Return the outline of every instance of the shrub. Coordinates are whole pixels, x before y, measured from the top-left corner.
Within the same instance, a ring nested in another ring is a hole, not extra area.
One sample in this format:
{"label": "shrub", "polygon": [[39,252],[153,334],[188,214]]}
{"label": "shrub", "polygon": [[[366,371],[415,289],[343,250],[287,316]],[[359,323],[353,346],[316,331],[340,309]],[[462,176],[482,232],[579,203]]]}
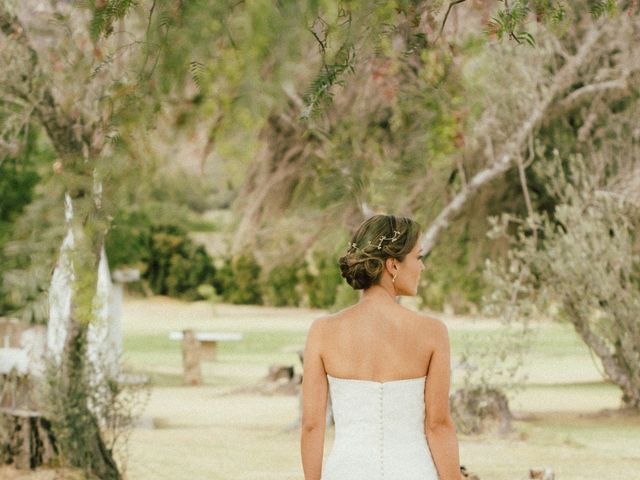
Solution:
{"label": "shrub", "polygon": [[137,212],[121,213],[114,223],[114,228],[110,231],[106,241],[107,254],[112,268],[122,265],[134,266],[141,269],[143,278],[154,293],[193,300],[201,298],[197,288],[203,284],[212,284],[216,272],[211,258],[202,246],[197,245],[188,238],[185,230],[175,225],[154,225],[145,213]]}
{"label": "shrub", "polygon": [[443,310],[446,304],[452,307],[454,312],[463,314],[472,312],[480,304],[485,287],[482,275],[482,265],[477,259],[480,247],[474,245],[474,238],[469,230],[469,226],[456,227],[462,231],[446,235],[442,243],[447,248],[435,248],[430,255],[427,263],[427,267],[419,282],[418,297],[421,306],[437,310]]}
{"label": "shrub", "polygon": [[313,253],[305,260],[305,271],[303,275],[303,280],[304,290],[310,307],[321,308],[329,308],[335,303],[337,290],[338,285],[343,281],[340,272],[338,263],[334,256],[320,253],[317,254]]}
{"label": "shrub", "polygon": [[24,148],[17,157],[7,157],[0,161],[0,240],[5,235],[10,223],[22,212],[23,208],[33,200],[34,190],[41,177],[42,166],[47,164],[55,158],[55,153],[48,146],[42,145],[38,140],[39,133],[33,128],[27,128],[28,134],[21,135]]}
{"label": "shrub", "polygon": [[251,254],[243,254],[238,256],[219,260],[220,264],[216,271],[212,281],[217,292],[224,301],[236,304],[263,304],[263,299],[262,286],[260,282],[260,274],[262,269],[255,257]]}
{"label": "shrub", "polygon": [[148,246],[148,235],[152,225],[148,216],[141,212],[120,212],[114,220],[105,242],[105,246],[111,268],[115,268],[122,265],[141,268],[144,268],[144,259],[146,255],[146,250]]}
{"label": "shrub", "polygon": [[302,262],[295,262],[294,264],[288,265],[279,265],[273,268],[268,274],[265,289],[265,299],[270,305],[277,306],[298,306],[301,300],[301,296],[298,288],[300,272],[303,270],[304,266]]}
{"label": "shrub", "polygon": [[359,293],[344,281],[338,285],[336,291],[336,295],[334,303],[331,307],[330,311],[335,312],[354,304],[359,300]]}
{"label": "shrub", "polygon": [[155,293],[184,298],[192,300],[200,298],[198,287],[203,284],[207,284],[213,281],[215,270],[211,258],[202,246],[197,245],[188,238],[185,231],[178,227],[170,225],[152,226],[147,239],[147,246],[143,258],[146,268],[143,275]]}

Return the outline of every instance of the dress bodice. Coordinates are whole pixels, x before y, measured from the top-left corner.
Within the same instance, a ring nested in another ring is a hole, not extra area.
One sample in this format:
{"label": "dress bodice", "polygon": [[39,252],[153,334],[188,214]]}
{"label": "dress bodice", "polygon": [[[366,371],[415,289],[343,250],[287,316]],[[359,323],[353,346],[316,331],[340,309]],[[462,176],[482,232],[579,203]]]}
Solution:
{"label": "dress bodice", "polygon": [[437,480],[438,476],[427,443],[424,428],[425,412],[424,391],[426,376],[385,382],[340,378],[327,375],[335,425],[334,445],[323,469],[322,480],[375,480],[379,479],[406,480]]}

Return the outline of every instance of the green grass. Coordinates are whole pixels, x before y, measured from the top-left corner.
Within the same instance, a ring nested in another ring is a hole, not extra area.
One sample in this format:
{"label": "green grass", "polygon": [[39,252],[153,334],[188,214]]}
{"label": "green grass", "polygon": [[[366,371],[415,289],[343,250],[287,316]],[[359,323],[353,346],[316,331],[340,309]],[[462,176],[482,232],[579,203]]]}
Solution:
{"label": "green grass", "polygon": [[[129,455],[129,480],[175,478],[237,480],[244,479],[285,480],[302,478],[299,450],[299,432],[289,428],[298,417],[298,399],[293,396],[279,395],[267,396],[248,390],[259,383],[272,364],[294,365],[296,372],[302,370],[295,350],[303,347],[311,320],[322,315],[323,311],[220,306],[216,314],[204,305],[152,299],[133,305],[123,321],[125,358],[131,369],[149,374],[154,387],[145,414],[163,428],[151,430],[137,429],[132,434]],[[545,323],[536,326],[523,367],[530,379],[525,388],[511,396],[510,404],[518,419],[513,421],[514,431],[508,438],[459,436],[461,461],[484,480],[512,480],[525,477],[529,467],[552,466],[559,480],[601,480],[634,477],[640,469],[640,417],[611,416],[598,412],[619,407],[620,389],[602,380],[588,350],[569,325]],[[188,328],[243,332],[243,341],[220,343],[217,362],[202,362],[203,387],[185,387],[181,385],[182,360],[179,342],[168,340],[168,330]],[[449,322],[453,359],[468,346],[490,346],[500,335],[495,323],[456,321]],[[334,430],[328,429],[325,442],[325,456],[331,451]]]}
{"label": "green grass", "polygon": [[191,218],[186,221],[186,229],[191,232],[217,232],[221,230],[221,227],[215,222],[200,218]]}
{"label": "green grass", "polygon": [[247,332],[243,333],[243,338],[241,342],[231,342],[221,345],[220,351],[226,358],[231,359],[236,355],[240,355],[244,356],[251,355],[261,356],[274,354],[288,348],[294,348],[298,346],[303,346],[306,338],[306,333],[286,330],[275,330],[273,331]]}

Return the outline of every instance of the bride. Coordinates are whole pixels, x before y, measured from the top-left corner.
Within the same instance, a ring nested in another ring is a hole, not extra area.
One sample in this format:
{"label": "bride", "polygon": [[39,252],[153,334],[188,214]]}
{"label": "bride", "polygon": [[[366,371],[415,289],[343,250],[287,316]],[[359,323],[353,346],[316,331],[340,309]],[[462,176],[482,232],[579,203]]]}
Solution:
{"label": "bride", "polygon": [[[339,259],[342,275],[352,287],[364,290],[357,303],[334,314],[314,320],[308,332],[304,353],[304,371],[302,387],[303,407],[300,446],[305,480],[461,480],[459,454],[455,428],[449,412],[450,364],[450,348],[447,328],[442,321],[416,313],[398,304],[395,297],[416,295],[419,278],[424,267],[420,241],[420,225],[412,219],[387,215],[375,215],[364,222],[355,233],[344,256]],[[328,394],[330,396],[335,424],[334,444],[323,468],[323,454]]]}

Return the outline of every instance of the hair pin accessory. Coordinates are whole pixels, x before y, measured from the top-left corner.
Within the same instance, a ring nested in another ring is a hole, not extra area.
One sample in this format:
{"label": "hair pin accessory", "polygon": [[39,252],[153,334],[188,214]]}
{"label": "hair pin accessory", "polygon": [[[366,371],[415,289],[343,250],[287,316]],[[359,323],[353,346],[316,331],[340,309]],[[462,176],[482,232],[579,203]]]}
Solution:
{"label": "hair pin accessory", "polygon": [[[378,239],[378,243],[376,247],[379,251],[381,249],[383,244],[384,240],[389,240],[390,242],[394,242],[400,237],[401,233],[400,231],[394,229],[394,233],[392,237],[387,237],[383,235]],[[356,243],[352,242],[348,242],[349,247],[348,250],[352,250],[350,249],[353,248],[360,250],[364,252],[364,250],[359,248]],[[371,239],[369,240],[366,246],[372,245]]]}

